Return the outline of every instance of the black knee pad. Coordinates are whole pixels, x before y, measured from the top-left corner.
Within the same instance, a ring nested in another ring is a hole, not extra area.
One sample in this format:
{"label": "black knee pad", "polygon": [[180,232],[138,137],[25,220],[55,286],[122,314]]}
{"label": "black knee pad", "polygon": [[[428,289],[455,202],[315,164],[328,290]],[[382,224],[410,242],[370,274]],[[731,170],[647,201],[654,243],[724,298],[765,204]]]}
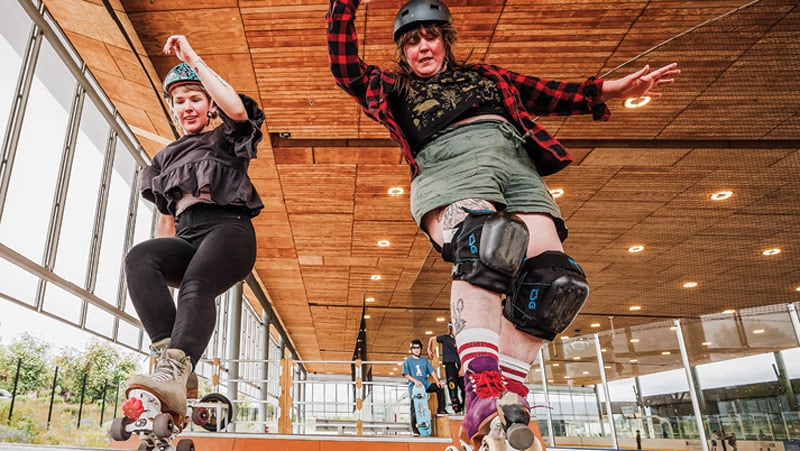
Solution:
{"label": "black knee pad", "polygon": [[547,340],[553,340],[556,335],[567,329],[579,312],[589,295],[589,287],[583,271],[575,261],[564,253],[555,251],[547,251],[524,262],[519,276],[515,282],[512,295],[504,301],[503,314],[516,328],[529,334]]}
{"label": "black knee pad", "polygon": [[526,225],[515,215],[503,212],[490,212],[470,212],[458,226],[451,242],[444,245],[442,252],[444,260],[454,263],[452,274],[453,280],[463,280],[494,292],[506,294],[510,293],[513,287],[513,283],[519,273],[526,252],[529,234]]}

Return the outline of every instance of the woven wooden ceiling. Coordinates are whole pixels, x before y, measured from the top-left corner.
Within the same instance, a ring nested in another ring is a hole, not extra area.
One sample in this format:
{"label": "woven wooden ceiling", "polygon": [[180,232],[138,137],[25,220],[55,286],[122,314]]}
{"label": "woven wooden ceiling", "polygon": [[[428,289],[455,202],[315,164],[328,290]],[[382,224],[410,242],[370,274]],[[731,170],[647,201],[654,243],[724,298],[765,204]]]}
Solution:
{"label": "woven wooden ceiling", "polygon": [[[571,231],[566,250],[585,267],[594,292],[568,334],[575,335],[656,321],[800,300],[800,236],[795,230],[800,221],[800,76],[800,2],[793,0],[639,0],[617,1],[561,0],[449,0],[460,38],[455,54],[545,78],[579,81],[590,75],[622,76],[642,66],[678,62],[683,72],[677,83],[664,89],[664,98],[638,110],[627,110],[614,101],[612,121],[598,124],[585,117],[540,119],[570,149],[576,160],[569,168],[547,179],[550,187],[564,190],[559,202]],[[416,228],[408,212],[409,172],[385,130],[365,117],[348,97],[335,87],[327,65],[324,16],[330,3],[320,0],[46,0],[47,6],[150,155],[174,137],[156,87],[175,59],[159,53],[168,34],[185,34],[201,56],[237,89],[259,100],[266,112],[265,139],[250,172],[267,207],[256,220],[259,250],[255,272],[303,360],[349,360],[354,354],[362,310],[366,306],[368,359],[400,361],[407,353],[409,339],[447,332],[449,265],[444,264]],[[400,0],[376,0],[358,10],[362,56],[367,62],[387,66],[395,55],[389,32]],[[727,201],[711,201],[711,194],[725,189],[734,193]],[[349,371],[349,367],[308,366],[313,371]],[[404,187],[406,195],[389,196],[389,187]],[[778,256],[761,255],[768,248],[781,248]],[[633,245],[645,246],[639,254],[627,251]],[[699,283],[694,289],[682,287],[689,280]],[[378,240],[389,240],[389,247],[377,247]]]}

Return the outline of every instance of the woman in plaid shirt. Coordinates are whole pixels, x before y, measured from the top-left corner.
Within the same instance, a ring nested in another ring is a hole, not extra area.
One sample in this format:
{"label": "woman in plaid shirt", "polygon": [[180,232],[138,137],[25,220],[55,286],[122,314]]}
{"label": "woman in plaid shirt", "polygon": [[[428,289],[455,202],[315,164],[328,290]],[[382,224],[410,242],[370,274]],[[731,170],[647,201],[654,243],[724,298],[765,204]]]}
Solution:
{"label": "woman in plaid shirt", "polygon": [[392,34],[400,55],[397,67],[389,72],[359,59],[354,21],[358,5],[370,0],[332,0],[326,24],[331,69],[337,85],[356,100],[368,116],[385,126],[400,146],[411,169],[411,214],[446,261],[454,262],[451,292],[451,314],[466,381],[466,411],[461,434],[477,447],[498,412],[510,444],[517,449],[529,449],[534,438],[527,426],[530,417],[525,378],[544,340],[550,340],[568,327],[589,295],[583,270],[562,250],[568,232],[558,208],[541,177],[557,172],[571,162],[571,157],[554,137],[532,120],[535,115],[591,114],[595,120],[607,120],[611,114],[604,102],[614,98],[661,97],[651,89],[670,83],[679,72],[674,63],[650,72],[648,66],[619,80],[588,79],[580,84],[538,79],[486,64],[459,64],[451,50],[457,37],[447,6],[439,0],[411,0],[398,11]]}

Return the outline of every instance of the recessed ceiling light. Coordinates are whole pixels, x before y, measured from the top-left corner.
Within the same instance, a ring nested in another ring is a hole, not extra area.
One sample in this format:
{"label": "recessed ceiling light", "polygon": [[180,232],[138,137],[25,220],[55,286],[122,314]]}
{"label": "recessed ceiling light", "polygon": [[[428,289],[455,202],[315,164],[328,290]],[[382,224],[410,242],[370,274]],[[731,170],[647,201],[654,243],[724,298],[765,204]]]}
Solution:
{"label": "recessed ceiling light", "polygon": [[574,359],[573,360],[577,361],[582,359],[581,358],[580,356],[576,356],[572,358]]}
{"label": "recessed ceiling light", "polygon": [[436,320],[438,322],[443,322],[447,319],[443,317],[437,317]]}
{"label": "recessed ceiling light", "polygon": [[377,242],[377,246],[380,247],[386,247],[390,246],[390,242],[387,240],[381,240]]}
{"label": "recessed ceiling light", "polygon": [[554,381],[552,379],[548,379],[548,383],[553,383]]}
{"label": "recessed ceiling light", "polygon": [[734,309],[727,309],[722,312],[724,314],[732,314],[736,312],[736,310]]}
{"label": "recessed ceiling light", "polygon": [[781,249],[777,248],[771,248],[773,249],[769,249],[762,251],[762,255],[769,256],[771,256],[776,255],[781,253]]}
{"label": "recessed ceiling light", "polygon": [[433,335],[433,331],[432,331],[428,330],[430,331],[425,331],[425,335]]}
{"label": "recessed ceiling light", "polygon": [[371,280],[376,281],[381,280],[383,276],[375,274],[377,275],[371,275],[370,278]]}
{"label": "recessed ceiling light", "polygon": [[683,284],[684,289],[685,288],[693,288],[698,286],[698,283],[696,282],[687,282]]}
{"label": "recessed ceiling light", "polygon": [[558,188],[554,188],[556,189],[550,189],[549,191],[551,195],[555,198],[558,198],[564,195],[565,193],[564,189]]}
{"label": "recessed ceiling light", "polygon": [[602,348],[601,351],[601,352],[605,352],[608,350],[606,348]]}
{"label": "recessed ceiling light", "polygon": [[711,194],[710,199],[714,201],[719,201],[726,200],[733,196],[733,192],[731,191],[720,191],[715,193]]}
{"label": "recessed ceiling light", "polygon": [[800,292],[800,286],[799,286],[795,288],[795,291]]}
{"label": "recessed ceiling light", "polygon": [[553,363],[552,366],[554,367],[558,367],[561,365],[558,363]]}
{"label": "recessed ceiling light", "polygon": [[590,327],[594,328],[598,328],[602,326],[601,325],[600,323],[594,323],[590,324]]}
{"label": "recessed ceiling light", "polygon": [[364,319],[371,319],[371,316],[367,314],[365,316],[364,314]]}
{"label": "recessed ceiling light", "polygon": [[588,375],[589,373],[589,371],[582,371],[583,376],[584,375]]}
{"label": "recessed ceiling light", "polygon": [[636,245],[628,248],[628,252],[632,253],[636,253],[641,252],[644,250],[644,246],[642,245]]}
{"label": "recessed ceiling light", "polygon": [[650,96],[643,96],[635,98],[629,98],[624,101],[624,105],[626,108],[633,109],[642,107],[650,103],[652,99]]}
{"label": "recessed ceiling light", "polygon": [[753,330],[753,334],[762,334],[766,331],[763,329],[755,329],[757,330]]}
{"label": "recessed ceiling light", "polygon": [[368,297],[364,300],[366,301],[364,302],[371,303],[375,302],[375,298],[373,297]]}
{"label": "recessed ceiling light", "polygon": [[568,340],[570,337],[565,335],[563,336],[561,336],[560,339],[566,341],[564,340]]}
{"label": "recessed ceiling light", "polygon": [[638,305],[634,305],[629,307],[629,311],[639,311],[643,308],[642,307]]}
{"label": "recessed ceiling light", "polygon": [[710,342],[703,342],[702,345],[705,346],[711,346],[712,343]]}
{"label": "recessed ceiling light", "polygon": [[669,351],[663,351],[662,350],[661,355],[668,356],[666,355],[671,355],[671,352]]}
{"label": "recessed ceiling light", "polygon": [[387,193],[392,196],[398,196],[403,194],[405,190],[401,187],[392,187],[388,189]]}
{"label": "recessed ceiling light", "polygon": [[638,359],[630,359],[630,363],[638,363]]}
{"label": "recessed ceiling light", "polygon": [[634,338],[629,341],[632,343],[638,343],[641,341],[637,338]]}

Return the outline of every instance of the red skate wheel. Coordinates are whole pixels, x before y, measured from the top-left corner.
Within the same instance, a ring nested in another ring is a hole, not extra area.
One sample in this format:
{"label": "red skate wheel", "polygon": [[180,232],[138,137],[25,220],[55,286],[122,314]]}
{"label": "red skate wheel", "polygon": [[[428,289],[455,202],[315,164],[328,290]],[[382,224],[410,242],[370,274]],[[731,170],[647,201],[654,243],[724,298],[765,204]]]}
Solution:
{"label": "red skate wheel", "polygon": [[126,430],[126,426],[133,422],[127,417],[120,417],[122,418],[117,418],[112,421],[110,433],[113,440],[118,441],[125,441],[129,439],[132,434]]}
{"label": "red skate wheel", "polygon": [[170,437],[173,433],[174,425],[173,416],[167,413],[160,413],[154,418],[153,423],[153,432],[155,436],[161,439]]}
{"label": "red skate wheel", "polygon": [[191,418],[193,423],[199,426],[203,426],[209,423],[210,418],[210,414],[207,408],[203,407],[200,407],[193,410]]}

